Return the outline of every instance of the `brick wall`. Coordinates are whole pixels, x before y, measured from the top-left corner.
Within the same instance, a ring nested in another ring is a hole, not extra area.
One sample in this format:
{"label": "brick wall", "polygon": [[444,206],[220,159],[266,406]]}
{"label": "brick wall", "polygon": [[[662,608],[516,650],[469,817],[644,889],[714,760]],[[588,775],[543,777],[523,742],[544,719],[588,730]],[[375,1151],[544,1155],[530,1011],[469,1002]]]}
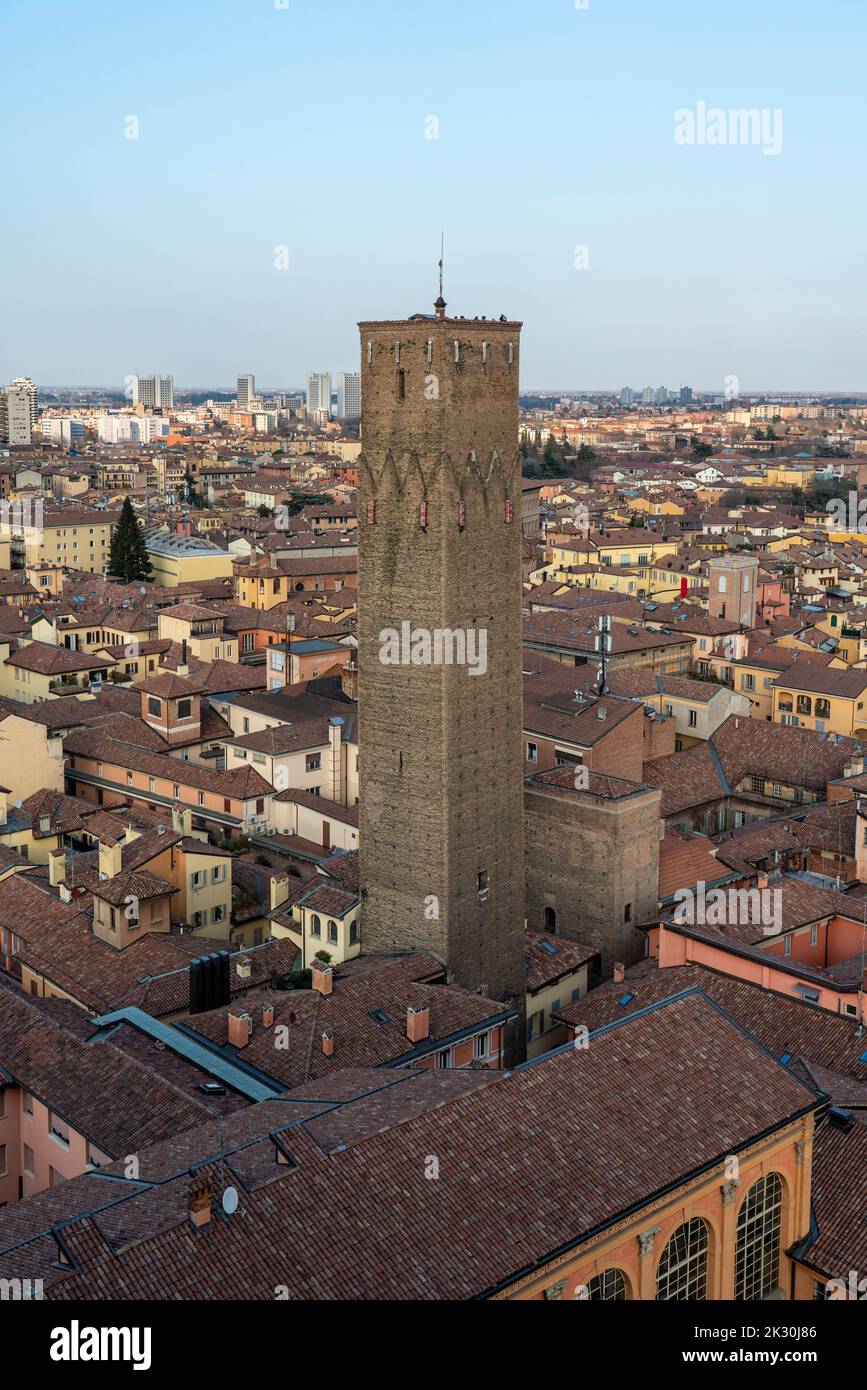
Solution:
{"label": "brick wall", "polygon": [[[609,973],[615,960],[630,964],[643,957],[644,937],[633,925],[654,919],[657,907],[660,818],[660,791],[643,787],[631,795],[614,800],[558,787],[525,785],[526,907],[528,926],[535,930],[551,929],[568,938],[596,948],[602,953],[603,973]],[[545,908],[551,908],[557,917],[552,926],[547,923]]]}
{"label": "brick wall", "polygon": [[[359,581],[360,851],[364,949],[424,948],[446,961],[451,981],[522,1005],[524,992],[521,773],[521,472],[517,453],[519,324],[445,319],[361,324],[362,454],[359,463]],[[471,677],[464,666],[381,664],[379,633],[408,621],[414,629],[464,629],[487,634],[487,672]],[[368,503],[375,504],[375,523],[368,520]]]}

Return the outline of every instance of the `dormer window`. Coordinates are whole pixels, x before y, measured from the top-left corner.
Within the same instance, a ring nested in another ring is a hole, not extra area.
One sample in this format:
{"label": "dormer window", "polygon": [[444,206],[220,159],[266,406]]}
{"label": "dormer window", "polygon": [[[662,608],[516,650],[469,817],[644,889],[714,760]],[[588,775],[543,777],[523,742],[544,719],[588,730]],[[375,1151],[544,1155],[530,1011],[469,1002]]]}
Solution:
{"label": "dormer window", "polygon": [[148,710],[149,714],[155,717],[161,717],[162,711],[162,703],[160,699],[156,697],[150,696],[148,699]]}
{"label": "dormer window", "polygon": [[179,720],[190,719],[192,710],[192,702],[191,698],[178,699],[177,708],[178,716]]}

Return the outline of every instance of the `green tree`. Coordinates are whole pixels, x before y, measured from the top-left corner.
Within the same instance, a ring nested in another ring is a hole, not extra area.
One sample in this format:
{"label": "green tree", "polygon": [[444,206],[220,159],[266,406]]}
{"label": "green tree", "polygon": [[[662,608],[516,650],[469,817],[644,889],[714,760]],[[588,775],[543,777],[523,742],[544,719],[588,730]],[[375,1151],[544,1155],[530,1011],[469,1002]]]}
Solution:
{"label": "green tree", "polygon": [[134,512],[130,499],[126,497],[122,506],[120,516],[111,537],[108,574],[115,577],[122,578],[128,582],[150,578],[153,569],[145,545],[144,538],[140,524]]}
{"label": "green tree", "polygon": [[195,480],[190,473],[186,472],[184,478],[177,488],[177,498],[179,502],[184,502],[199,509],[204,506],[204,499],[196,487]]}

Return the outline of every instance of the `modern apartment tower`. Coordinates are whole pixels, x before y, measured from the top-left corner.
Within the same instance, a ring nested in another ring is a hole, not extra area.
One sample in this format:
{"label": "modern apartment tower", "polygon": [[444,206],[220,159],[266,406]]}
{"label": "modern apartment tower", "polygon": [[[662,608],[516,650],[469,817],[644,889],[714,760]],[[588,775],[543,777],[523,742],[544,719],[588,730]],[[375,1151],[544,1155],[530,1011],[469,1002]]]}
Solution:
{"label": "modern apartment tower", "polygon": [[307,407],[310,412],[320,411],[331,412],[332,379],[330,373],[311,373],[307,374],[306,383]]}
{"label": "modern apartment tower", "polygon": [[7,389],[10,392],[17,392],[26,396],[31,429],[37,422],[38,390],[36,384],[28,377],[16,377],[9,385]]}
{"label": "modern apartment tower", "polygon": [[145,377],[133,376],[131,380],[132,386],[132,402],[134,406],[141,404],[147,408],[169,410],[174,408],[173,380],[172,376],[153,376]]}
{"label": "modern apartment tower", "polygon": [[[427,950],[447,965],[449,980],[522,1009],[525,989],[522,795],[521,470],[518,443],[519,322],[447,318],[441,295],[434,316],[360,324],[362,409],[359,469],[359,573],[360,853],[364,950]],[[521,1055],[524,1025],[512,1031],[512,1054]]]}
{"label": "modern apartment tower", "polygon": [[32,427],[35,416],[35,386],[32,394],[26,385],[19,384],[20,379],[8,387],[5,393],[5,436],[10,445],[25,446],[32,443]]}
{"label": "modern apartment tower", "polygon": [[237,378],[237,405],[239,410],[246,410],[250,408],[251,404],[255,397],[255,379],[253,374],[239,374]]}
{"label": "modern apartment tower", "polygon": [[337,401],[336,414],[338,419],[351,420],[359,419],[361,412],[361,399],[360,374],[342,372],[337,375]]}

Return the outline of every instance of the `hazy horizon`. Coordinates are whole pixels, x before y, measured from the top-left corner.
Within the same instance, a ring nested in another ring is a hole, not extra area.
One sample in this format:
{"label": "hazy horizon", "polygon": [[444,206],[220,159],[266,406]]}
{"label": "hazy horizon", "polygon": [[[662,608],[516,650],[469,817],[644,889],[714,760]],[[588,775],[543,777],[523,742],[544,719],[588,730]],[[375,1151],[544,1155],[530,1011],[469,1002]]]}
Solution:
{"label": "hazy horizon", "polygon": [[[689,0],[589,0],[585,10],[570,0],[480,0],[411,9],[393,0],[276,3],[272,0],[154,0],[146,12],[98,0],[79,6],[46,0],[37,13],[23,0],[7,0],[3,13],[6,60],[0,106],[7,197],[0,243],[0,382],[22,373],[40,382],[90,381],[120,388],[127,374],[166,373],[180,381],[228,381],[247,370],[260,382],[303,381],[307,370],[356,370],[359,320],[431,312],[441,231],[445,229],[445,293],[450,313],[523,319],[522,381],[607,381],[587,392],[662,383],[720,394],[732,375],[750,391],[853,394],[866,379],[867,305],[863,291],[864,195],[858,171],[867,104],[862,73],[867,7],[855,0],[730,0],[724,11]],[[685,112],[697,127],[715,109],[764,113],[752,143],[678,143]]]}

